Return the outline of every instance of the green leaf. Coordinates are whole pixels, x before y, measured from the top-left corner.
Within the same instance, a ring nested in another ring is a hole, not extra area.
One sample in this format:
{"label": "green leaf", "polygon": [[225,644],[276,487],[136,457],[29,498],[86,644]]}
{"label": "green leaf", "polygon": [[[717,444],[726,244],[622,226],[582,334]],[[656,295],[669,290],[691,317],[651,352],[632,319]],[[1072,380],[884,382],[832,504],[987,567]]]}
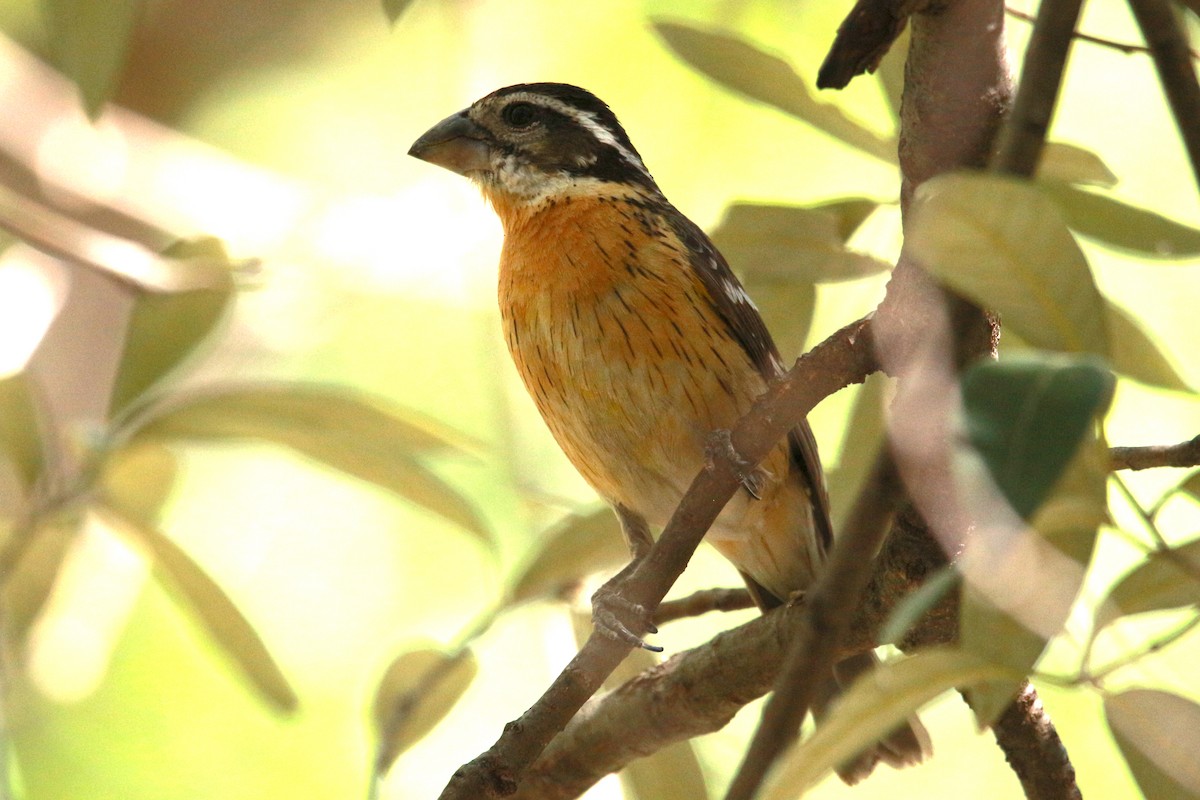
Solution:
{"label": "green leaf", "polygon": [[744,288],[755,303],[775,342],[784,364],[789,364],[804,352],[816,308],[817,291],[815,285],[799,282],[774,280],[748,276],[743,280]]}
{"label": "green leaf", "polygon": [[1036,175],[1040,179],[1070,184],[1087,184],[1108,187],[1114,186],[1118,179],[1098,155],[1092,151],[1077,146],[1059,142],[1048,142],[1043,151]]}
{"label": "green leaf", "polygon": [[835,106],[817,101],[808,83],[785,60],[764,51],[742,38],[726,33],[702,30],[687,24],[658,20],[651,25],[676,56],[722,86],[783,111],[802,120],[842,142],[889,164],[897,163],[896,144],[893,139],[881,136],[851,119]]}
{"label": "green leaf", "polygon": [[768,775],[761,796],[766,800],[794,800],[838,765],[845,762],[904,722],[922,706],[951,688],[976,687],[1022,680],[1023,675],[963,651],[943,648],[936,648],[881,665],[855,682],[839,700],[811,736],[785,754]]}
{"label": "green leaf", "polygon": [[1184,259],[1200,255],[1200,230],[1171,220],[1154,212],[1124,203],[1109,196],[1052,181],[1041,181],[1040,185],[1044,193],[1056,203],[1069,226],[1078,232],[1101,243],[1145,257],[1171,259]]}
{"label": "green leaf", "polygon": [[646,757],[637,759],[626,766],[619,774],[626,800],[705,800],[710,796],[699,760],[691,741],[685,740],[667,746]]}
{"label": "green leaf", "polygon": [[514,580],[510,596],[513,603],[555,596],[587,575],[621,565],[629,561],[629,552],[614,513],[608,507],[583,515],[570,515],[541,537],[541,546]]}
{"label": "green leaf", "polygon": [[911,256],[953,290],[1002,315],[1004,324],[1033,346],[1054,350],[1108,355],[1108,340],[1105,325],[1104,304],[1083,254],[1069,232],[1055,204],[1029,182],[983,173],[950,173],[922,183],[915,195],[905,246]]}
{"label": "green leaf", "polygon": [[[172,293],[145,293],[137,298],[128,324],[122,357],[111,397],[111,414],[118,414],[175,370],[213,331],[229,307],[234,294],[233,273],[227,272],[219,286]],[[187,258],[203,258],[207,260],[228,260],[223,245],[216,239],[206,238],[190,242],[180,242],[168,249],[164,255],[178,260],[179,269],[186,269]]]}
{"label": "green leaf", "polygon": [[904,72],[911,41],[911,28],[906,26],[882,58],[875,72],[897,128],[899,124],[904,83]]}
{"label": "green leaf", "polygon": [[390,24],[395,25],[413,0],[382,0],[383,10]]}
{"label": "green leaf", "polygon": [[[992,662],[1002,664],[1025,676],[1041,656],[1048,638],[1062,629],[1076,597],[1101,524],[1107,521],[1106,493],[1108,469],[1108,452],[1104,440],[1094,435],[1083,442],[1055,487],[1030,520],[1032,530],[1019,534],[1020,538],[1004,535],[1002,520],[994,538],[978,540],[970,546],[964,560],[975,560],[974,569],[962,564],[968,580],[962,598],[960,621],[962,648]],[[1018,680],[1005,685],[990,685],[971,692],[971,705],[981,726],[990,725],[998,718],[1022,684]],[[987,581],[997,601],[1021,616],[1018,620],[999,607],[972,582]],[[975,500],[971,505],[986,508],[985,501]]]}
{"label": "green leaf", "polygon": [[0,379],[0,459],[8,459],[26,491],[31,489],[40,475],[44,465],[44,453],[39,427],[39,415],[33,399],[29,378],[22,372]]}
{"label": "green leaf", "polygon": [[1145,689],[1131,689],[1105,698],[1105,712],[1110,728],[1144,796],[1153,800],[1195,800],[1200,797],[1200,762],[1195,755],[1200,749],[1200,706],[1180,696],[1162,691]]}
{"label": "green leaf", "polygon": [[181,548],[157,528],[157,520],[174,484],[176,469],[174,458],[167,449],[155,444],[138,443],[121,449],[110,455],[102,474],[102,500],[95,508],[114,530],[127,536],[147,549],[161,575],[215,643],[219,645],[261,695],[281,710],[290,712],[298,706],[297,696],[255,629],[215,581]]}
{"label": "green leaf", "polygon": [[1163,551],[1152,551],[1144,561],[1118,581],[1110,591],[1108,598],[1115,607],[1109,603],[1102,604],[1097,617],[1097,628],[1109,624],[1121,616],[1200,605],[1200,539]]}
{"label": "green leaf", "polygon": [[1161,348],[1142,327],[1135,317],[1117,305],[1107,302],[1106,319],[1111,351],[1111,359],[1114,370],[1147,385],[1183,392],[1195,391],[1176,370]]}
{"label": "green leaf", "polygon": [[749,279],[758,278],[814,283],[852,280],[888,271],[891,264],[868,254],[847,249],[845,242],[879,204],[859,197],[810,207],[741,203],[731,204],[712,235],[713,241],[734,268]]}
{"label": "green leaf", "polygon": [[116,91],[124,65],[130,38],[142,12],[143,0],[109,0],[103,3],[92,0],[41,0],[43,16],[49,35],[53,65],[78,85],[88,116],[97,118],[103,107]]}
{"label": "green leaf", "polygon": [[842,530],[846,517],[860,490],[863,482],[871,470],[885,435],[884,406],[893,381],[882,373],[875,373],[867,378],[862,387],[857,392],[844,429],[845,433],[839,449],[837,462],[826,472],[834,530]]}
{"label": "green leaf", "polygon": [[468,688],[479,669],[473,654],[467,649],[451,655],[432,647],[410,650],[398,656],[387,669],[377,688],[373,708],[373,716],[379,741],[376,758],[377,774],[386,772],[398,756],[429,733],[455,705]]}
{"label": "green leaf", "polygon": [[932,608],[948,593],[958,587],[962,577],[953,566],[947,566],[934,573],[920,587],[904,598],[893,609],[878,635],[878,643],[883,644],[898,644],[907,632]]}
{"label": "green leaf", "polygon": [[3,604],[3,624],[9,641],[21,643],[51,594],[71,544],[74,540],[79,527],[77,518],[60,517],[43,521],[28,534],[31,538],[24,546],[16,562],[4,578],[0,594]]}
{"label": "green leaf", "polygon": [[439,515],[490,543],[489,529],[474,507],[453,488],[413,457],[451,451],[467,441],[465,436],[450,433],[442,425],[353,391],[300,384],[275,384],[232,388],[192,397],[172,406],[145,423],[136,434],[139,439],[188,440],[258,439],[283,446],[346,474],[374,484]]}
{"label": "green leaf", "polygon": [[983,457],[996,484],[1019,515],[1027,519],[1037,509],[1073,457],[1085,435],[1111,402],[1115,380],[1105,366],[1093,359],[1025,353],[998,362],[986,361],[971,366],[963,373],[961,381],[968,439]]}

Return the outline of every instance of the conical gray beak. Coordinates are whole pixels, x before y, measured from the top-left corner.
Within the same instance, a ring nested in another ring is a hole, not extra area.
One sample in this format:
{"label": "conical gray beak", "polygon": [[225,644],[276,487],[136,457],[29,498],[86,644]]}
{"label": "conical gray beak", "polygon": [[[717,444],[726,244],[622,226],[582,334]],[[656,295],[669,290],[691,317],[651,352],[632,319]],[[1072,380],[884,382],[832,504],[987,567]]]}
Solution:
{"label": "conical gray beak", "polygon": [[416,140],[407,154],[447,169],[462,175],[491,169],[491,149],[489,145],[490,136],[486,130],[471,120],[464,111],[453,115],[438,123]]}

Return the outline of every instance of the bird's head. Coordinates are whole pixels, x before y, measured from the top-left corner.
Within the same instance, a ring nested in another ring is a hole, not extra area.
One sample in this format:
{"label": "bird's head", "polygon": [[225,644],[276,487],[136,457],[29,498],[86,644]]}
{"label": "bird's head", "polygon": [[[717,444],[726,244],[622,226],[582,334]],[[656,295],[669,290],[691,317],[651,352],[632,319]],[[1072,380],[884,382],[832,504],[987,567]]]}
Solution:
{"label": "bird's head", "polygon": [[567,84],[539,83],[510,86],[497,90],[435,125],[413,144],[408,154],[471,178],[493,202],[533,202],[571,189],[606,184],[618,184],[658,192],[651,176],[611,109],[589,91]]}

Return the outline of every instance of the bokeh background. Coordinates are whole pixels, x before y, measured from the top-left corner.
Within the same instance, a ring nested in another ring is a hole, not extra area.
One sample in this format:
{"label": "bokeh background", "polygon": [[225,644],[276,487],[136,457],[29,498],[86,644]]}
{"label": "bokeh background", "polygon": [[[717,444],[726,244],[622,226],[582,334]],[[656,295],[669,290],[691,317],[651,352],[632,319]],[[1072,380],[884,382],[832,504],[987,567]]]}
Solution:
{"label": "bokeh background", "polygon": [[[226,326],[182,379],[184,387],[271,379],[321,382],[371,392],[461,432],[469,447],[430,463],[486,520],[484,536],[277,448],[254,444],[189,446],[178,452],[185,470],[169,505],[163,528],[221,584],[257,629],[300,695],[300,708],[289,717],[264,704],[149,574],[146,559],[102,531],[80,538],[32,635],[24,673],[11,676],[9,772],[18,797],[135,800],[366,797],[376,743],[369,714],[376,687],[392,658],[415,647],[454,647],[472,634],[478,675],[443,724],[401,756],[378,790],[383,799],[435,797],[455,767],[484,749],[540,692],[577,646],[565,604],[536,601],[491,617],[549,529],[567,514],[591,511],[596,501],[555,448],[510,367],[498,330],[494,293],[499,224],[468,182],[404,155],[427,127],[493,89],[515,82],[554,80],[586,86],[613,106],[668,198],[708,229],[732,200],[808,203],[854,196],[893,201],[898,171],[786,115],[723,90],[675,58],[650,23],[667,19],[733,31],[784,57],[810,82],[848,5],[821,1],[556,3],[551,0],[415,0],[393,28],[375,0],[151,0],[138,20],[114,103],[93,125],[79,109],[73,87],[37,59],[54,49],[38,2],[0,0],[0,149],[95,204],[174,234],[220,236],[235,257],[262,259]],[[1200,203],[1148,57],[1081,43],[1075,47],[1051,138],[1096,151],[1120,179],[1113,195],[1195,227]],[[1017,798],[1020,790],[988,733],[979,733],[962,701],[952,695],[925,711],[937,758],[918,769],[881,773],[851,792],[832,778],[811,796]],[[1195,263],[1141,260],[1094,243],[1084,243],[1104,292],[1139,317],[1191,385],[1200,383]],[[1137,797],[1092,693],[1047,682],[1038,685],[1074,759],[1085,797]],[[1122,381],[1107,433],[1115,445],[1177,442],[1200,430],[1200,409],[1191,397]],[[809,344],[874,307],[887,276],[818,286]],[[694,743],[714,796],[736,766],[758,713],[752,704],[726,729]],[[1129,684],[1165,685],[1196,697],[1191,640],[1119,677]],[[829,100],[881,135],[891,135],[894,120],[878,83],[865,78]],[[827,461],[837,463],[852,391],[827,400],[811,418]],[[1121,536],[1105,536],[1084,597],[1096,598],[1137,553]],[[1083,29],[1124,42],[1139,39],[1122,3],[1089,3]],[[746,614],[669,625],[658,638],[669,654],[701,642]],[[709,551],[700,552],[677,591],[738,583],[736,574]],[[896,255],[896,210],[884,208],[868,224],[857,244],[885,259]],[[1200,513],[1183,498],[1163,510],[1162,527],[1180,538],[1195,533]],[[10,280],[0,299],[11,332],[30,307]],[[1147,503],[1180,476],[1152,473],[1129,478]],[[1009,19],[1015,65],[1029,25]],[[587,797],[619,798],[622,788],[610,777]],[[1118,523],[1137,525],[1116,501]]]}

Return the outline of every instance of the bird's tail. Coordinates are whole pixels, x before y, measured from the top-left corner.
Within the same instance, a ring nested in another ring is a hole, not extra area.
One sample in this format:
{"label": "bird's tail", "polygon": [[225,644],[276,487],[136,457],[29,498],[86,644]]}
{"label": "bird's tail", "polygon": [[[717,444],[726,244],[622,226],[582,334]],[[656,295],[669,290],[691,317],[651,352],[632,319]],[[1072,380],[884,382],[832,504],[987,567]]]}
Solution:
{"label": "bird's tail", "polygon": [[[919,763],[931,754],[931,744],[928,732],[916,717],[912,716],[877,743],[836,768],[838,775],[845,783],[853,785],[869,775],[880,760],[895,768],[908,766]],[[874,653],[864,653],[841,661],[835,666],[834,673],[820,689],[813,705],[814,716],[819,723],[840,692],[860,676],[875,668],[879,662]]]}

